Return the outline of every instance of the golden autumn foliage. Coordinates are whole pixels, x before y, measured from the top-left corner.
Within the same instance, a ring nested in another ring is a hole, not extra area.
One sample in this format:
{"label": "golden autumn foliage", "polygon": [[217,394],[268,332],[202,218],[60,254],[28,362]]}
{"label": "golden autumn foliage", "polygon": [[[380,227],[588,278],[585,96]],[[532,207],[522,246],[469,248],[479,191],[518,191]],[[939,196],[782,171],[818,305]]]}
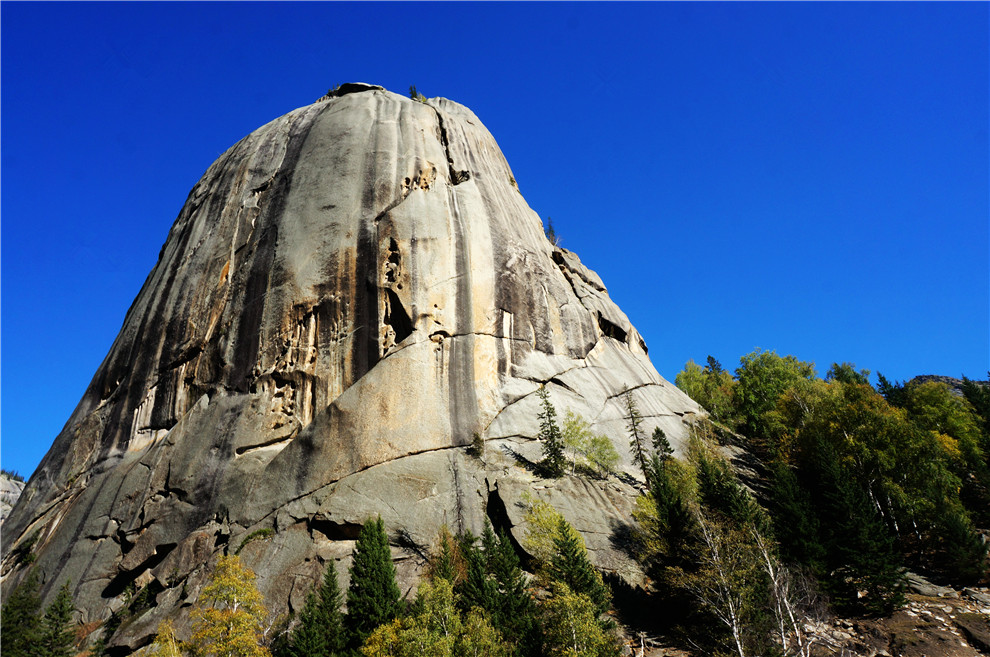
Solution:
{"label": "golden autumn foliage", "polygon": [[193,614],[194,622],[190,646],[195,657],[269,657],[270,651],[260,643],[263,637],[263,622],[267,612],[263,604],[262,597],[255,586],[255,574],[243,566],[238,556],[221,556],[210,581],[201,593]]}
{"label": "golden autumn foliage", "polygon": [[181,645],[174,635],[174,629],[170,620],[164,620],[159,628],[158,632],[152,645],[152,654],[158,657],[182,657]]}
{"label": "golden autumn foliage", "polygon": [[433,581],[421,584],[418,593],[419,611],[415,615],[381,625],[368,637],[361,649],[361,654],[367,657],[418,657],[426,654],[435,657],[508,657],[509,649],[498,632],[490,624],[480,609],[475,608],[464,614],[458,608],[452,584],[447,579],[439,578]]}

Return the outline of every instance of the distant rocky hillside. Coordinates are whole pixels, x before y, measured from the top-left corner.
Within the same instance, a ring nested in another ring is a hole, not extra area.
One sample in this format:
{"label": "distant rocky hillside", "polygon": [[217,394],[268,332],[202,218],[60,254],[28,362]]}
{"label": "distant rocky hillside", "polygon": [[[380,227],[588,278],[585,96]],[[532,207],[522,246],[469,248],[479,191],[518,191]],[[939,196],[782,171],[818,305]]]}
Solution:
{"label": "distant rocky hillside", "polygon": [[0,524],[6,519],[14,505],[18,499],[25,485],[24,481],[15,479],[9,474],[5,472],[0,474]]}
{"label": "distant rocky hillside", "polygon": [[[940,375],[919,375],[911,379],[909,383],[914,384],[919,384],[933,381],[946,384],[955,395],[959,396],[963,396],[962,385],[963,387],[963,379]],[[988,385],[986,382],[980,381],[975,382],[981,385]]]}

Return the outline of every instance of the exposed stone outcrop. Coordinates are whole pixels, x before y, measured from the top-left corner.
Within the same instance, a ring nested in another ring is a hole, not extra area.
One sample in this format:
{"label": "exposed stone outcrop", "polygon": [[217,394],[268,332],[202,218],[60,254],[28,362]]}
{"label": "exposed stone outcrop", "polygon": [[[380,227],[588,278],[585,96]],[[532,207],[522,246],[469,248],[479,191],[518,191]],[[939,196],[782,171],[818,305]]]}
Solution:
{"label": "exposed stone outcrop", "polygon": [[[327,560],[336,560],[342,573],[360,522],[380,512],[391,534],[403,581],[410,587],[422,564],[422,555],[442,523],[479,531],[488,516],[519,534],[521,491],[542,488],[585,535],[598,564],[636,580],[635,566],[609,543],[609,533],[627,512],[635,487],[628,483],[540,482],[521,465],[539,456],[537,389],[545,383],[557,408],[577,411],[616,443],[625,471],[635,476],[625,436],[623,390],[631,389],[649,431],[660,425],[678,450],[686,439],[685,421],[702,410],[656,372],[647,357],[645,343],[598,278],[572,253],[547,242],[539,219],[517,190],[510,168],[491,135],[469,109],[440,97],[420,103],[370,85],[349,84],[256,130],[220,156],[191,191],[115,343],[4,526],[2,575],[9,584],[25,573],[16,547],[37,535],[33,549],[48,598],[70,578],[83,622],[98,621],[123,605],[127,588],[151,586],[158,606],[124,625],[113,641],[124,652],[145,645],[162,616],[177,616],[181,633],[187,604],[195,599],[218,553],[235,549],[257,529],[273,529],[275,534],[243,545],[242,556],[257,573],[266,601],[275,611],[297,606]],[[488,443],[483,460],[465,454],[476,433]]]}
{"label": "exposed stone outcrop", "polygon": [[[963,380],[958,378],[941,375],[917,375],[907,382],[907,385],[918,385],[926,383],[941,383],[947,386],[952,393],[959,397],[963,397]],[[981,386],[990,385],[985,381],[977,381],[973,382]]]}
{"label": "exposed stone outcrop", "polygon": [[8,516],[12,508],[16,503],[24,487],[25,483],[17,480],[4,473],[0,475],[0,524]]}

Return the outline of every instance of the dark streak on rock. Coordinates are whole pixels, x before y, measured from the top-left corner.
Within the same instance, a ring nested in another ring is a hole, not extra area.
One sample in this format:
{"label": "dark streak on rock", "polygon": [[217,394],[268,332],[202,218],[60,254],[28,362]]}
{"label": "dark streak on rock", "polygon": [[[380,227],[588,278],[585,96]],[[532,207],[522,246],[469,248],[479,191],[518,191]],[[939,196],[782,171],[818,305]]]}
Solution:
{"label": "dark streak on rock", "polygon": [[378,286],[378,241],[375,236],[373,223],[362,222],[359,231],[355,267],[354,293],[353,297],[355,307],[354,328],[356,332],[353,337],[351,358],[352,370],[352,384],[358,380],[378,362],[380,351],[379,347]]}
{"label": "dark streak on rock", "polygon": [[265,192],[266,198],[256,222],[261,231],[253,257],[251,269],[244,287],[243,297],[245,301],[236,328],[237,342],[228,382],[235,390],[243,392],[249,390],[260,355],[263,321],[278,236],[278,220],[283,214],[291,188],[296,165],[317,116],[298,130],[291,132],[280,170],[281,175],[276,175],[272,184]]}

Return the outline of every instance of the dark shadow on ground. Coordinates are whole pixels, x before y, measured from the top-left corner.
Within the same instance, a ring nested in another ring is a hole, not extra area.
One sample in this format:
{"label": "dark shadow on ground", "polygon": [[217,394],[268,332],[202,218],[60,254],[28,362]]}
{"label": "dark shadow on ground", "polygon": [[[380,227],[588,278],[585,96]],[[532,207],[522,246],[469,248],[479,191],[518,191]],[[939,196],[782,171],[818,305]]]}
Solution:
{"label": "dark shadow on ground", "polygon": [[[684,628],[692,623],[687,614],[694,605],[684,597],[684,592],[675,590],[659,591],[656,584],[648,580],[645,586],[633,586],[617,575],[603,572],[603,578],[612,591],[616,619],[625,629],[629,637],[637,642],[645,641],[646,645],[653,648],[663,647],[689,651],[698,649],[691,646]],[[609,540],[612,548],[637,561],[638,551],[635,523],[613,520]]]}

